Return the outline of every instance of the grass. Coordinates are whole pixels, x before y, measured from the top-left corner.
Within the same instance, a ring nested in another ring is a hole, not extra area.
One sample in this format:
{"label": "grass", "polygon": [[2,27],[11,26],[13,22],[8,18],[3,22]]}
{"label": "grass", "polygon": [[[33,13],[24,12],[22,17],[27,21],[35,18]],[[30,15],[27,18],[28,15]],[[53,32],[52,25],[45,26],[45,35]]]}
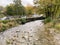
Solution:
{"label": "grass", "polygon": [[60,23],[59,19],[55,19],[57,20],[53,20],[49,22],[46,22],[45,25],[46,28],[52,30],[54,29],[55,32],[60,33]]}
{"label": "grass", "polygon": [[56,29],[60,30],[60,23],[58,24],[56,24],[55,27]]}
{"label": "grass", "polygon": [[19,19],[9,20],[0,20],[0,32],[2,32],[8,29],[19,25],[22,24],[26,23],[26,19],[22,18],[24,19],[17,18]]}

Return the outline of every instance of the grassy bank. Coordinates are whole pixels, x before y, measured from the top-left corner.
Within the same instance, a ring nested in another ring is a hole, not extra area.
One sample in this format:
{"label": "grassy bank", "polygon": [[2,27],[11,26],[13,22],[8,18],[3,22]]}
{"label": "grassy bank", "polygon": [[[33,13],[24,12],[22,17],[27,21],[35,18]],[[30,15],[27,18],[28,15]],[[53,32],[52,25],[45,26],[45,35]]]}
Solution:
{"label": "grassy bank", "polygon": [[23,24],[27,21],[24,19],[16,19],[12,20],[0,20],[0,32],[4,31],[8,29],[19,25],[23,23]]}
{"label": "grassy bank", "polygon": [[45,21],[44,21],[46,29],[55,29],[55,31],[60,32],[60,20],[58,19],[53,20],[49,19],[45,19]]}

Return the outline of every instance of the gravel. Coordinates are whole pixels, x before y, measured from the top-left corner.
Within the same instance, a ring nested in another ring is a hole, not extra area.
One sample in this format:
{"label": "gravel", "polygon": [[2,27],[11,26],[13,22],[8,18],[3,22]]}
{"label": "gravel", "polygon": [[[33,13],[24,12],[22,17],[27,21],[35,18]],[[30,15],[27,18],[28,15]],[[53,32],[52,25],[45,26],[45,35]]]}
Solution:
{"label": "gravel", "polygon": [[[0,33],[0,45],[60,45],[60,40],[59,40],[60,39],[60,34],[58,34],[54,32],[54,29],[53,30],[51,29],[51,30],[49,30],[50,32],[48,32],[45,29],[44,23],[42,22],[42,20],[32,21],[32,22],[27,23],[23,25],[19,25],[19,26],[9,29],[6,31],[2,33]],[[51,33],[50,33],[51,32]]]}

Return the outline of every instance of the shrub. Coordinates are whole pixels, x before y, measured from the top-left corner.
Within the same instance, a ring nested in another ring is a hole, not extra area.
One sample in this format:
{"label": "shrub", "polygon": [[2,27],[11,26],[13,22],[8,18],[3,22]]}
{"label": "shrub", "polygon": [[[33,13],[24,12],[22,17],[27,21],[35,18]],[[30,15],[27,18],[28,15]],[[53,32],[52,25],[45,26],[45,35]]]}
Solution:
{"label": "shrub", "polygon": [[10,28],[17,26],[18,23],[15,21],[14,21],[10,20],[12,21],[8,20],[10,21],[5,20],[4,21],[0,21],[0,32],[4,31]]}
{"label": "shrub", "polygon": [[16,23],[14,22],[10,22],[6,23],[9,25],[9,28],[16,26]]}
{"label": "shrub", "polygon": [[22,24],[26,23],[26,19],[22,18],[23,19],[17,18],[19,19],[9,20],[3,20],[1,21],[0,19],[0,32],[4,31],[8,29],[16,26],[21,24],[22,22]]}
{"label": "shrub", "polygon": [[26,19],[22,18],[21,21],[22,24],[24,24],[28,21]]}
{"label": "shrub", "polygon": [[7,29],[8,29],[9,26],[6,24],[1,23],[0,28],[0,32],[5,31]]}
{"label": "shrub", "polygon": [[46,18],[44,21],[44,23],[46,23],[51,22],[51,18],[49,17],[50,18]]}

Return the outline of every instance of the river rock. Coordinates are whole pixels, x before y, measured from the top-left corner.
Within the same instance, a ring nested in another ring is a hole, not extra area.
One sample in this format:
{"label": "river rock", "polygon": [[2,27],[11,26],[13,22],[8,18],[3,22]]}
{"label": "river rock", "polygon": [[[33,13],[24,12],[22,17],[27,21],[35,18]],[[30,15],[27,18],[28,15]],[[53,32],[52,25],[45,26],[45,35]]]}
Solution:
{"label": "river rock", "polygon": [[23,25],[22,25],[9,29],[6,31],[2,33],[0,33],[0,45],[60,45],[60,34],[53,33],[55,32],[51,30],[45,30],[45,27],[43,22],[41,21],[43,20],[36,20],[38,21],[34,21],[27,23]]}

